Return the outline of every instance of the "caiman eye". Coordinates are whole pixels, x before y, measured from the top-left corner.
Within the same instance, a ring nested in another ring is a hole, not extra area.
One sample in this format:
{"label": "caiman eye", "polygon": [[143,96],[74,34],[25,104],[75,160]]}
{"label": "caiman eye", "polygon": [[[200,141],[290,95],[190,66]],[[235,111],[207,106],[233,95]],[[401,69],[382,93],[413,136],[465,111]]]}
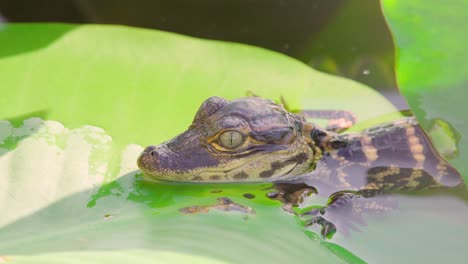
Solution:
{"label": "caiman eye", "polygon": [[227,131],[222,133],[219,137],[219,144],[224,147],[230,149],[236,148],[237,147],[241,145],[244,141],[244,137],[240,132],[236,131]]}

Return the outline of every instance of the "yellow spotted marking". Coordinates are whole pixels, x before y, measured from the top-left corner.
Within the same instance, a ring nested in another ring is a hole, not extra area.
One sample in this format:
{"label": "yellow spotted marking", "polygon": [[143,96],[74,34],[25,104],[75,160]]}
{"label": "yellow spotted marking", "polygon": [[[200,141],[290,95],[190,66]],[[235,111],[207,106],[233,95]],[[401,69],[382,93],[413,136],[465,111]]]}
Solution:
{"label": "yellow spotted marking", "polygon": [[441,173],[446,173],[447,168],[447,164],[443,163],[439,163],[436,168],[437,168],[437,170]]}
{"label": "yellow spotted marking", "polygon": [[363,136],[362,139],[362,143],[366,145],[372,144],[372,138],[368,136]]}
{"label": "yellow spotted marking", "polygon": [[384,178],[388,176],[390,176],[398,174],[400,171],[401,170],[397,167],[388,167],[390,168],[377,174],[372,177],[381,182],[384,182]]}
{"label": "yellow spotted marking", "polygon": [[371,183],[367,185],[366,184],[365,188],[361,188],[363,189],[370,190],[377,190],[381,188],[375,183]]}
{"label": "yellow spotted marking", "polygon": [[378,159],[377,149],[372,145],[372,139],[368,136],[363,136],[361,140],[362,146],[362,150],[369,162],[372,162]]}
{"label": "yellow spotted marking", "polygon": [[410,145],[419,144],[419,138],[415,136],[409,136],[408,139],[408,141]]}
{"label": "yellow spotted marking", "polygon": [[340,156],[342,157],[338,157],[338,160],[344,162],[342,163],[346,163],[348,161],[344,158],[346,157]]}
{"label": "yellow spotted marking", "polygon": [[414,170],[413,171],[410,177],[412,179],[417,178],[422,176],[422,170],[416,169]]}
{"label": "yellow spotted marking", "polygon": [[340,129],[349,128],[353,126],[353,122],[348,120],[344,118],[340,118],[336,119],[330,119],[328,122],[327,126],[329,127],[336,128]]}
{"label": "yellow spotted marking", "polygon": [[425,156],[423,154],[417,153],[413,153],[413,157],[418,163],[419,166],[419,163],[423,163],[425,159]]}
{"label": "yellow spotted marking", "polygon": [[337,151],[333,151],[335,152],[329,153],[331,154],[330,156],[335,160],[339,161],[340,163],[340,165],[343,165],[350,162],[346,159],[346,158],[342,156],[338,156]]}
{"label": "yellow spotted marking", "polygon": [[447,164],[443,162],[440,162],[436,167],[436,168],[438,172],[437,176],[435,177],[437,182],[440,182],[443,177],[448,174],[447,171]]}
{"label": "yellow spotted marking", "polygon": [[417,187],[420,183],[418,181],[414,180],[410,180],[405,186],[406,187],[413,187],[413,188]]}
{"label": "yellow spotted marking", "polygon": [[410,126],[408,127],[407,127],[406,131],[406,135],[409,137],[415,134],[415,130],[414,127]]}
{"label": "yellow spotted marking", "polygon": [[417,144],[411,145],[410,144],[410,149],[412,153],[422,153],[424,148],[423,149],[423,145],[418,143]]}
{"label": "yellow spotted marking", "polygon": [[415,168],[422,169],[425,159],[425,155],[423,154],[424,150],[424,146],[420,143],[420,139],[415,135],[415,128],[413,127],[407,127],[406,130],[406,134],[408,137],[408,139],[410,150],[414,160],[417,162]]}
{"label": "yellow spotted marking", "polygon": [[411,187],[417,187],[420,183],[416,179],[422,176],[422,170],[416,169],[417,170],[413,170],[413,171],[408,180],[409,180],[406,186]]}
{"label": "yellow spotted marking", "polygon": [[353,186],[346,180],[347,174],[342,171],[342,168],[338,168],[337,171],[337,173],[338,179],[343,186],[343,187],[347,188],[351,188]]}

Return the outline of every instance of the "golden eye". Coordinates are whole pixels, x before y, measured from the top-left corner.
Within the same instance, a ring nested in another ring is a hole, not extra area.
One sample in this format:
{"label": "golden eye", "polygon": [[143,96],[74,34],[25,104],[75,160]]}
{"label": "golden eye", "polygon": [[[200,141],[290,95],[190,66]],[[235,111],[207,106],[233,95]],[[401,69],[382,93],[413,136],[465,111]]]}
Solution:
{"label": "golden eye", "polygon": [[243,143],[244,139],[243,135],[240,132],[236,131],[225,131],[227,132],[223,132],[219,137],[219,144],[224,147],[227,148],[231,149],[235,148],[239,146]]}

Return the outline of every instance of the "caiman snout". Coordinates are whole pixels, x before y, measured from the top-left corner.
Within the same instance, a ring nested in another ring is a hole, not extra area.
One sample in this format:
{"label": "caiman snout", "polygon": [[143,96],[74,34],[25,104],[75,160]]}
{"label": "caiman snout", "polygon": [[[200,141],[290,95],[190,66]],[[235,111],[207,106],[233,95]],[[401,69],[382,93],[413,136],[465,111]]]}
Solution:
{"label": "caiman snout", "polygon": [[146,147],[142,154],[147,154],[151,156],[156,156],[157,154],[158,153],[154,150],[156,150],[156,146],[152,146],[154,145]]}
{"label": "caiman snout", "polygon": [[200,145],[200,136],[198,132],[190,130],[185,132],[173,139],[156,146],[149,146],[143,151],[138,159],[138,166],[146,175],[153,179],[179,181],[186,181],[187,179],[195,176],[195,170],[210,166],[217,166],[219,161],[210,154],[207,149]]}
{"label": "caiman snout", "polygon": [[159,156],[155,146],[149,146],[144,149],[144,150],[140,155],[137,162],[138,166],[144,171],[149,169],[155,165],[156,164],[158,164],[158,156]]}
{"label": "caiman snout", "polygon": [[162,144],[157,146],[148,146],[140,155],[138,159],[138,165],[142,171],[143,171],[147,174],[153,174],[154,172],[161,173],[174,173],[180,170],[177,165],[177,156],[173,154],[173,152],[166,147],[165,144]]}

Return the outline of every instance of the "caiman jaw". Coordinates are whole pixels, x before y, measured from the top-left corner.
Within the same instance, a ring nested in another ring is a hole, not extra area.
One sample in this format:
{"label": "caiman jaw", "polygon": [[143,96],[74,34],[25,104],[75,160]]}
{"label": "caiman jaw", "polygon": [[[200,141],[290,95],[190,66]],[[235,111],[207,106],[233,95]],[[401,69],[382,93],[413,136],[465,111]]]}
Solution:
{"label": "caiman jaw", "polygon": [[281,106],[276,104],[269,100],[258,98],[246,98],[234,100],[230,102],[220,97],[212,97],[205,101],[198,111],[190,128],[186,131],[173,139],[156,146],[149,146],[142,153],[138,159],[138,165],[148,179],[155,180],[186,182],[251,182],[272,181],[296,176],[312,170],[320,153],[310,138],[310,128],[305,127],[303,118],[289,113]]}

